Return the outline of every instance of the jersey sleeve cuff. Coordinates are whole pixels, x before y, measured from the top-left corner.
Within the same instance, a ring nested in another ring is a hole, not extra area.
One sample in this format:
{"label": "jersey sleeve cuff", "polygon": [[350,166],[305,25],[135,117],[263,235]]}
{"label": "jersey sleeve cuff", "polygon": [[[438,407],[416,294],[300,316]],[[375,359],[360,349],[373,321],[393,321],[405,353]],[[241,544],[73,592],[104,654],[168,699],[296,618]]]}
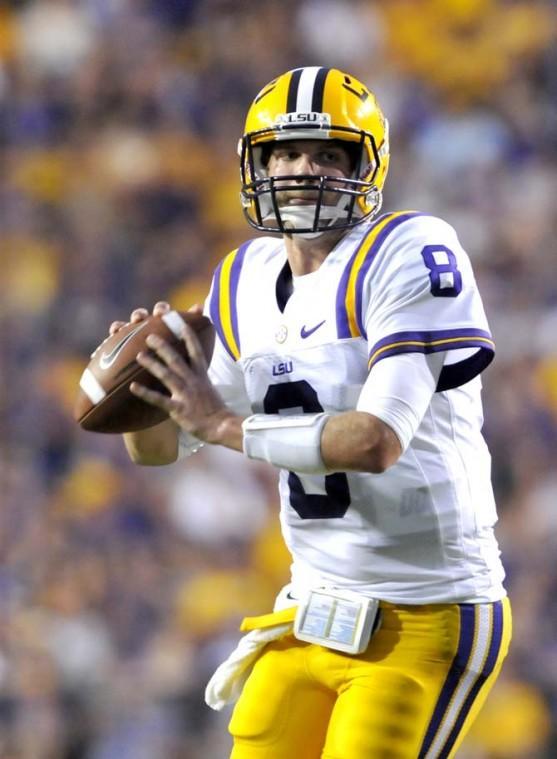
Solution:
{"label": "jersey sleeve cuff", "polygon": [[416,353],[429,354],[466,348],[477,348],[477,352],[461,361],[443,367],[436,390],[441,391],[452,389],[468,382],[487,367],[494,357],[495,345],[490,333],[484,330],[470,328],[448,330],[405,332],[393,333],[375,343],[369,353],[368,370],[384,358],[407,353]]}

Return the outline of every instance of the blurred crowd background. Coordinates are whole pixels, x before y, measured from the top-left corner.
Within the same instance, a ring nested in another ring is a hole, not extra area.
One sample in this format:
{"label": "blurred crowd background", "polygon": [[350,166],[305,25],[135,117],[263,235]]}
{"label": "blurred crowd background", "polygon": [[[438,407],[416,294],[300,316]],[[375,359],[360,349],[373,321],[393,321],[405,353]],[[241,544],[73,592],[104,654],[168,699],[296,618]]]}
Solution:
{"label": "blurred crowd background", "polygon": [[132,466],[118,437],[81,432],[70,416],[81,369],[112,321],[163,298],[180,308],[203,300],[216,262],[251,234],[240,210],[237,144],[250,100],[273,76],[303,64],[343,67],[374,88],[391,123],[392,158],[384,209],[418,208],[453,222],[473,260],[499,352],[484,376],[485,434],[493,452],[493,474],[500,516],[498,529],[515,616],[514,643],[504,673],[460,756],[464,759],[548,759],[557,755],[557,38],[556,3],[531,0],[3,0],[0,13],[0,759],[222,759],[228,754],[227,713],[215,714],[203,704],[203,688],[212,671],[234,645],[243,615],[267,612],[289,568],[278,530],[274,472],[223,450],[204,450],[186,464],[154,470]]}

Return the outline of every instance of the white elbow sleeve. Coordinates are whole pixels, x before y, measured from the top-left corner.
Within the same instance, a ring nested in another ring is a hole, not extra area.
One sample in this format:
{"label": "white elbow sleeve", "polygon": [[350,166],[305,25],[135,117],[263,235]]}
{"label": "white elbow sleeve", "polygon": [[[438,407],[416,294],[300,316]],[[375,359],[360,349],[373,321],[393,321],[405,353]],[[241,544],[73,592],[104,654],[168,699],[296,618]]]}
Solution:
{"label": "white elbow sleeve", "polygon": [[250,458],[265,461],[278,467],[306,474],[327,474],[327,469],[321,457],[321,437],[322,431],[329,417],[325,412],[316,414],[288,415],[255,414],[249,417],[243,422],[243,445],[245,454]]}
{"label": "white elbow sleeve", "polygon": [[409,353],[390,357],[381,361],[374,366],[362,389],[357,405],[357,410],[364,411],[378,417],[394,431],[400,441],[403,451],[408,447],[417,430],[432,399],[443,364],[445,353],[427,355],[416,353]]}

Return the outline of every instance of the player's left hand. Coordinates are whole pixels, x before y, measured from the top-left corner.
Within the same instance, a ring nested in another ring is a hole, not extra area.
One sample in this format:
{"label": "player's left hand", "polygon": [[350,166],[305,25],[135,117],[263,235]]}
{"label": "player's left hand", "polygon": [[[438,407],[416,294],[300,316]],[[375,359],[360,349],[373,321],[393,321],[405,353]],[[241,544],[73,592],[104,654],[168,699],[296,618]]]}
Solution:
{"label": "player's left hand", "polygon": [[143,351],[137,355],[137,361],[160,381],[168,389],[170,397],[135,382],[130,385],[130,390],[141,399],[166,411],[173,420],[182,428],[199,439],[209,443],[220,443],[220,430],[224,422],[233,415],[226,407],[210,381],[207,372],[207,364],[199,341],[193,330],[186,324],[183,329],[182,334],[189,358],[189,364],[163,339],[154,334],[148,336],[145,341],[155,355]]}

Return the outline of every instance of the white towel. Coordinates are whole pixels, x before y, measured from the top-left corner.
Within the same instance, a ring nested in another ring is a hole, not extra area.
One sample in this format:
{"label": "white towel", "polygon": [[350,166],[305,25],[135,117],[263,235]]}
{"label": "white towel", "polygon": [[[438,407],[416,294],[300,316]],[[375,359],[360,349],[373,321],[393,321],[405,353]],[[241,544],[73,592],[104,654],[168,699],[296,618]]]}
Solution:
{"label": "white towel", "polygon": [[236,648],[230,655],[217,669],[206,686],[205,695],[205,700],[208,706],[215,710],[220,711],[226,704],[235,702],[238,698],[256,660],[265,646],[270,642],[292,632],[293,622],[253,630],[241,638]]}

